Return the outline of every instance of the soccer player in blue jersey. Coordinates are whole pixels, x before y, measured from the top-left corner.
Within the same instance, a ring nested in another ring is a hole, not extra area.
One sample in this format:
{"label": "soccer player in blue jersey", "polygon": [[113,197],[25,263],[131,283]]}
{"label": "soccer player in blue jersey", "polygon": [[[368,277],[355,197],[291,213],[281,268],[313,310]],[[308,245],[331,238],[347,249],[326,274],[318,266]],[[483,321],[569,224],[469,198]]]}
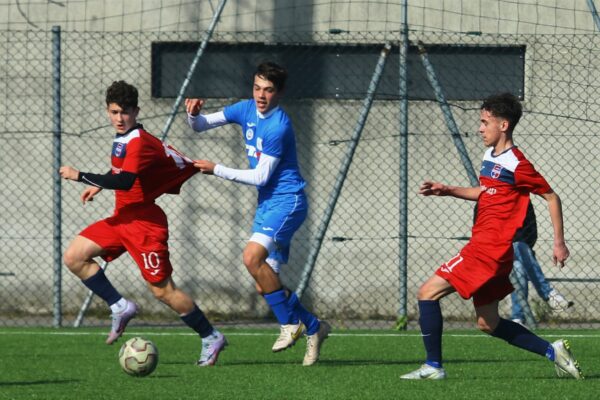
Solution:
{"label": "soccer player in blue jersey", "polygon": [[288,72],[272,61],[259,64],[254,74],[253,99],[241,101],[225,107],[222,111],[204,115],[199,113],[204,103],[203,99],[185,99],[189,125],[196,131],[200,132],[234,122],[241,127],[250,169],[234,169],[206,160],[196,160],[193,165],[205,174],[213,174],[224,179],[255,186],[258,190],[258,203],[251,236],[243,252],[243,262],[255,281],[257,289],[264,297],[280,324],[280,334],[272,348],[275,353],[289,348],[305,333],[307,337],[307,348],[303,362],[305,366],[313,365],[319,358],[321,344],[328,337],[331,327],[326,321],[321,321],[303,307],[295,293],[289,291],[282,286],[279,277],[280,267],[288,261],[290,241],[293,235],[306,218],[308,206],[304,190],[305,183],[298,166],[295,137],[290,118],[279,106]]}

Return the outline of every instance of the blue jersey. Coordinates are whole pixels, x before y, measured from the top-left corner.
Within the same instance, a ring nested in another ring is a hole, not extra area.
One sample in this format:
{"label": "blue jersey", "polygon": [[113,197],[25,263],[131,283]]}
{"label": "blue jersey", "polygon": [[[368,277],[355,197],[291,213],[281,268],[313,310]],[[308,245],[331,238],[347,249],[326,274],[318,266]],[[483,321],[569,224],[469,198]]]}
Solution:
{"label": "blue jersey", "polygon": [[254,100],[246,100],[224,107],[224,115],[228,122],[237,124],[241,126],[245,142],[246,151],[250,167],[254,169],[257,165],[260,157],[263,153],[279,159],[279,163],[266,184],[258,189],[260,198],[274,194],[284,194],[297,193],[303,190],[305,183],[298,166],[295,137],[291,121],[287,114],[278,106],[264,115],[259,116]]}

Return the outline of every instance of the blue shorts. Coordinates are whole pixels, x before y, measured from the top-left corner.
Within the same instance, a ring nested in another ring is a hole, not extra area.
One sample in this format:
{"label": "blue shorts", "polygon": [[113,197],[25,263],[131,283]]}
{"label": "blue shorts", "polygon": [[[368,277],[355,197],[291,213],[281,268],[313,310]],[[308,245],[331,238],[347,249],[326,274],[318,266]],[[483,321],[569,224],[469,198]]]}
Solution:
{"label": "blue shorts", "polygon": [[306,196],[303,192],[291,194],[274,195],[269,198],[259,201],[254,220],[252,232],[256,234],[261,234],[270,237],[274,241],[275,247],[269,251],[269,258],[276,260],[284,264],[287,263],[289,256],[289,248],[292,237],[302,224],[306,218],[308,211],[308,204]]}

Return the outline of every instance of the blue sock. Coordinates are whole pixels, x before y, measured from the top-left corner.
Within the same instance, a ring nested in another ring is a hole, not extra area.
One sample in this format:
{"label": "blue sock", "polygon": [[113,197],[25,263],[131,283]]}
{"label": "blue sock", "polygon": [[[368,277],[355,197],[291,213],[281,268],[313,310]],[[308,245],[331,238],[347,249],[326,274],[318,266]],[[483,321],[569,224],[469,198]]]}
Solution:
{"label": "blue sock", "polygon": [[290,315],[287,304],[287,297],[283,289],[280,289],[273,292],[264,295],[264,297],[274,314],[280,325],[285,325],[290,323],[289,319]]}
{"label": "blue sock", "polygon": [[[290,324],[298,324],[300,321],[299,312],[300,311],[296,310],[297,304],[295,303],[299,303],[298,299],[294,292],[286,288],[284,289],[286,293],[290,293],[287,299],[287,306],[289,314],[288,319]],[[294,297],[291,296],[294,295]]]}
{"label": "blue sock", "polygon": [[291,292],[288,298],[288,307],[291,311],[294,319],[296,317],[296,324],[298,322],[298,318],[305,326],[307,335],[312,335],[318,331],[320,327],[320,322],[316,316],[305,309],[294,292]]}
{"label": "blue sock", "polygon": [[547,355],[548,350],[549,352],[550,343],[544,340],[533,333],[523,326],[512,321],[501,318],[499,323],[495,330],[491,334],[492,336],[500,338],[512,345],[541,355],[546,356],[552,360],[554,359],[553,349],[551,350],[551,354]]}
{"label": "blue sock", "polygon": [[180,317],[183,322],[199,334],[203,338],[207,337],[214,331],[212,326],[204,314],[197,305],[194,305],[194,309],[189,313]]}
{"label": "blue sock", "polygon": [[418,303],[420,317],[419,320],[422,336],[427,355],[426,364],[438,368],[442,368],[442,343],[443,321],[439,301],[435,300],[419,300]]}
{"label": "blue sock", "polygon": [[110,282],[101,268],[96,274],[87,279],[81,281],[87,287],[95,294],[101,298],[110,306],[114,304],[119,301],[122,297],[119,293]]}

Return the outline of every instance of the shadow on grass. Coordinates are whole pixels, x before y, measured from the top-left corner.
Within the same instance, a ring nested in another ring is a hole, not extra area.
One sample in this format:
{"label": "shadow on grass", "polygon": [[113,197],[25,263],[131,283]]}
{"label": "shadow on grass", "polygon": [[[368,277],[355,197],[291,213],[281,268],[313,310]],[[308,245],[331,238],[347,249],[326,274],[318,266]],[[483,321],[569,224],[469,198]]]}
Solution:
{"label": "shadow on grass", "polygon": [[[322,359],[315,364],[315,368],[319,366],[326,367],[343,367],[345,366],[350,367],[370,365],[399,365],[418,364],[418,361],[384,360],[368,360],[358,359],[356,360]],[[297,360],[283,360],[279,361],[271,360],[262,360],[258,361],[254,360],[248,360],[226,361],[217,365],[217,367],[222,366],[287,366],[285,365],[294,366],[302,366],[302,359]]]}
{"label": "shadow on grass", "polygon": [[[185,361],[165,361],[161,362],[161,365],[176,366],[180,366],[193,367],[201,369],[208,368],[217,368],[231,366],[235,366],[268,365],[294,365],[299,363],[297,361],[283,360],[279,361],[267,360],[247,360],[225,361],[221,361],[219,360],[215,366],[207,367],[202,367],[198,366],[195,362]],[[301,365],[301,359],[299,362]]]}
{"label": "shadow on grass", "polygon": [[0,387],[5,386],[26,386],[37,385],[60,384],[67,384],[79,382],[81,381],[72,379],[70,380],[51,380],[29,381],[24,381],[6,382],[0,381]]}
{"label": "shadow on grass", "polygon": [[[415,365],[416,368],[425,362],[423,359],[404,359],[392,360],[370,359],[354,359],[350,360],[321,358],[316,365],[331,366],[337,367],[342,366],[379,365]],[[240,360],[219,362],[216,366],[221,366],[270,365],[278,366],[287,365],[291,366],[301,364],[302,360],[292,360],[287,359],[283,360]],[[505,362],[505,360],[491,359],[450,359],[444,360],[444,364],[492,364]],[[169,361],[160,363],[164,365],[194,365],[188,361]],[[533,361],[530,359],[522,359],[514,360],[514,359],[509,362],[528,362]]]}
{"label": "shadow on grass", "polygon": [[[522,359],[511,358],[510,360],[502,359],[496,359],[490,358],[492,359],[445,359],[444,364],[491,364],[514,363],[526,363],[534,361],[535,362],[536,360],[529,358],[520,358]],[[540,360],[545,361],[545,357],[543,360],[540,356]]]}

